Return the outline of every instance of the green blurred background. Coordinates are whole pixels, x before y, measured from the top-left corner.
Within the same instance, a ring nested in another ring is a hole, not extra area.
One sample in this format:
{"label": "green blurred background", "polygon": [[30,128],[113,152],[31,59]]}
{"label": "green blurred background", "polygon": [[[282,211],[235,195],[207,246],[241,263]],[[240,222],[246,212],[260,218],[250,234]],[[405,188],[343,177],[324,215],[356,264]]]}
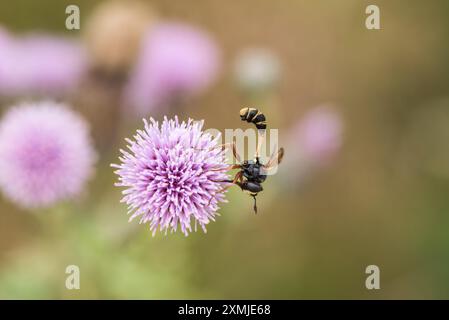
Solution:
{"label": "green blurred background", "polygon": [[[117,161],[118,149],[125,145],[121,137],[107,147],[102,146],[102,127],[110,115],[106,110],[97,118],[79,107],[90,120],[95,140],[101,151],[95,175],[79,203],[63,203],[51,209],[31,213],[17,208],[4,198],[0,199],[0,298],[51,299],[107,298],[192,299],[294,299],[327,298],[386,299],[449,298],[449,19],[449,2],[444,0],[420,1],[362,1],[358,0],[336,1],[251,0],[239,1],[155,1],[148,1],[160,16],[192,23],[204,28],[214,36],[223,51],[223,68],[217,83],[204,94],[186,105],[188,116],[206,121],[206,127],[222,129],[241,126],[237,112],[248,100],[239,93],[232,80],[232,62],[239,50],[249,46],[264,46],[276,52],[282,63],[282,77],[273,99],[261,103],[261,108],[280,130],[281,140],[300,117],[314,106],[327,102],[337,105],[345,122],[344,143],[333,164],[320,171],[299,188],[290,181],[279,179],[267,180],[264,193],[259,197],[260,214],[253,215],[251,199],[236,188],[228,193],[229,203],[224,205],[216,222],[209,224],[207,233],[157,235],[153,238],[147,226],[127,222],[126,206],[119,203],[121,190],[113,186],[115,178],[109,164]],[[99,1],[18,0],[0,3],[0,24],[17,33],[37,30],[75,37],[81,32],[65,30],[65,6],[76,3],[81,9],[81,31],[86,17]],[[381,30],[366,30],[365,9],[368,4],[377,4],[381,11]],[[379,266],[381,273],[380,290],[366,290],[365,285],[365,267],[372,264]],[[81,290],[67,290],[65,268],[73,263],[81,269]],[[123,136],[131,134],[142,123],[136,122]],[[281,165],[279,172],[296,169]],[[287,148],[286,157],[293,152]]]}

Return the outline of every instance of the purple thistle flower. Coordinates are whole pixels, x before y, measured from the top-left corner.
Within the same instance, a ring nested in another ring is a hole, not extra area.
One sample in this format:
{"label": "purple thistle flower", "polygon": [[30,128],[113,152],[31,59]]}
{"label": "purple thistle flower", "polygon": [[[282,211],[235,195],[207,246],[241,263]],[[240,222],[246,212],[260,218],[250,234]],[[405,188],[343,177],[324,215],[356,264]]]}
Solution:
{"label": "purple thistle flower", "polygon": [[5,32],[0,30],[0,95],[9,96],[31,95],[38,94],[50,94],[59,95],[73,89],[79,82],[87,66],[86,58],[84,51],[77,42],[57,37],[53,37],[45,35],[31,35],[21,38],[16,38],[11,36]]}
{"label": "purple thistle flower", "polygon": [[191,26],[178,23],[163,23],[153,27],[144,37],[140,56],[131,77],[130,82],[125,92],[125,104],[132,106],[138,114],[143,115],[157,107],[165,106],[180,98],[199,94],[211,84],[216,77],[219,67],[219,51],[213,39],[201,30]]}
{"label": "purple thistle flower", "polygon": [[28,208],[49,206],[57,201],[73,197],[82,191],[86,181],[91,175],[96,156],[90,142],[88,126],[86,122],[78,115],[63,105],[52,102],[42,102],[38,103],[26,103],[12,108],[4,116],[0,123],[0,187],[6,197],[21,206]]}
{"label": "purple thistle flower", "polygon": [[191,220],[195,222],[195,232],[199,223],[205,233],[206,227],[210,220],[214,221],[219,202],[226,202],[224,195],[221,191],[225,183],[220,181],[228,178],[225,172],[228,166],[225,162],[224,152],[221,147],[216,148],[220,136],[213,138],[210,134],[202,132],[203,122],[195,122],[191,119],[186,122],[179,122],[177,118],[169,120],[165,117],[160,127],[158,122],[151,118],[149,123],[144,119],[145,126],[144,130],[138,130],[133,140],[127,139],[129,151],[121,150],[120,165],[112,164],[113,167],[118,168],[115,172],[119,177],[119,182],[115,185],[127,188],[123,192],[122,202],[126,203],[129,209],[128,213],[132,213],[130,221],[136,217],[140,216],[140,223],[150,223],[150,229],[154,236],[158,228],[166,233],[170,229],[176,231],[179,223],[182,232],[186,235],[192,231]]}

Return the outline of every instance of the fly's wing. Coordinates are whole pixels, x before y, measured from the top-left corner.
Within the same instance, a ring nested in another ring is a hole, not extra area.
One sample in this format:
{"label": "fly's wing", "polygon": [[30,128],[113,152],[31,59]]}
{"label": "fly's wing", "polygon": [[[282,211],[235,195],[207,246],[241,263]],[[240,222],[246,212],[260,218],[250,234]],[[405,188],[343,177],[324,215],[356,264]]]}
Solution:
{"label": "fly's wing", "polygon": [[280,164],[284,156],[284,148],[281,147],[277,152],[275,150],[271,156],[267,164],[263,165],[263,169],[266,171],[270,170],[271,169],[277,165]]}
{"label": "fly's wing", "polygon": [[237,151],[235,142],[233,142],[232,145],[232,149],[233,155],[237,162],[240,163],[241,163],[241,159],[240,156]]}

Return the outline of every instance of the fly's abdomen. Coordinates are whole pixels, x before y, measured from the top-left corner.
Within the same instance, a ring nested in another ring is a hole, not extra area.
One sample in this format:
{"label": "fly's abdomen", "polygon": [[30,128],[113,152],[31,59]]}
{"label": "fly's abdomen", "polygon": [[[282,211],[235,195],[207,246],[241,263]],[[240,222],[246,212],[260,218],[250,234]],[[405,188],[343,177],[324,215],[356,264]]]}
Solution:
{"label": "fly's abdomen", "polygon": [[246,190],[250,192],[251,193],[258,193],[262,191],[263,189],[261,185],[259,183],[251,182],[248,181],[245,185],[244,188],[244,190]]}
{"label": "fly's abdomen", "polygon": [[257,129],[262,130],[266,129],[266,119],[264,114],[259,110],[255,108],[244,108],[240,110],[240,116],[242,121],[246,121],[249,123],[253,123],[256,127]]}

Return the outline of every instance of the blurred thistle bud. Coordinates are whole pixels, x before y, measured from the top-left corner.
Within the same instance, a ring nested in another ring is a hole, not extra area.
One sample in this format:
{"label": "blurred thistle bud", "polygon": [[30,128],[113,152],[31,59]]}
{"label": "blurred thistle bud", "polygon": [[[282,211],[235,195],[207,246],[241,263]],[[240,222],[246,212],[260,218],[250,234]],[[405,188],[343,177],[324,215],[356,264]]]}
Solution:
{"label": "blurred thistle bud", "polygon": [[146,34],[141,52],[136,65],[130,76],[130,80],[125,92],[125,104],[133,108],[138,115],[145,115],[156,108],[171,106],[178,103],[183,99],[202,93],[216,78],[220,63],[220,52],[214,40],[202,30],[192,26],[180,23],[162,23],[155,26]]}
{"label": "blurred thistle bud", "polygon": [[85,52],[78,42],[64,38],[51,36],[43,34],[35,34],[22,37],[15,37],[9,34],[5,30],[0,30],[0,96],[7,96],[51,95],[58,96],[74,89],[79,83],[86,69],[87,64]]}
{"label": "blurred thistle bud", "polygon": [[244,50],[237,56],[234,67],[234,75],[236,83],[242,91],[252,94],[272,90],[279,82],[281,74],[281,63],[277,55],[269,49],[261,48],[249,48]]}
{"label": "blurred thistle bud", "polygon": [[304,160],[313,165],[326,165],[333,159],[339,150],[342,144],[343,122],[340,115],[334,108],[327,106],[319,106],[306,113],[306,114],[297,124],[293,130],[292,135],[292,139],[297,145],[296,149],[301,153]]}
{"label": "blurred thistle bud", "polygon": [[125,1],[113,0],[101,3],[88,18],[84,34],[91,60],[94,69],[107,74],[120,74],[129,70],[135,61],[139,51],[142,37],[144,33],[151,25],[154,20],[154,15],[152,10],[147,4],[137,0]]}
{"label": "blurred thistle bud", "polygon": [[289,181],[285,185],[300,187],[304,185],[313,175],[315,171],[330,164],[340,149],[343,141],[343,121],[340,115],[334,108],[327,106],[320,106],[314,108],[306,113],[303,118],[299,119],[287,135],[285,143],[285,148],[288,153],[283,165],[285,169],[281,171],[281,178],[285,181]]}

